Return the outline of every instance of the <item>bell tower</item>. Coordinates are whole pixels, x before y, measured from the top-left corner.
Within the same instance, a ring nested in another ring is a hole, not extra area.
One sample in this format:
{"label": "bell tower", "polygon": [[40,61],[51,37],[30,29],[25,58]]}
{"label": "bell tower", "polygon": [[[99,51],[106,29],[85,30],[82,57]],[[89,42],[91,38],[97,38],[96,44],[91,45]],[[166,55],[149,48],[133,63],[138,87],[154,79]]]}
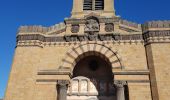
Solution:
{"label": "bell tower", "polygon": [[81,18],[92,13],[96,13],[94,14],[101,16],[113,17],[115,16],[114,1],[115,0],[73,0],[73,3],[72,16],[70,17],[75,18]]}

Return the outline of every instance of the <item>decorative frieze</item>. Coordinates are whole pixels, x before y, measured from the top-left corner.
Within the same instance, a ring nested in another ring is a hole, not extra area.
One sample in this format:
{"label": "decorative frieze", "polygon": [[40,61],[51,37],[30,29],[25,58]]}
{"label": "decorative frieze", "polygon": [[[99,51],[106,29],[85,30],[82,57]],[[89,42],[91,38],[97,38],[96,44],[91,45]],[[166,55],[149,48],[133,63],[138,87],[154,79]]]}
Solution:
{"label": "decorative frieze", "polygon": [[86,22],[86,20],[84,19],[74,19],[70,18],[72,19],[69,18],[67,19],[65,19],[65,23],[68,24],[85,24]]}
{"label": "decorative frieze", "polygon": [[143,40],[143,38],[141,34],[126,35],[112,34],[93,34],[77,35],[67,35],[63,36],[51,37],[46,37],[42,35],[38,34],[34,34],[30,35],[28,34],[26,35],[18,35],[17,37],[17,41],[32,40],[38,40],[44,42],[67,42],[82,41],[92,41],[96,40],[103,41],[111,41],[126,40]]}
{"label": "decorative frieze", "polygon": [[26,45],[38,45],[40,46],[45,45],[51,43],[49,44],[66,43],[77,43],[85,41],[103,41],[115,43],[139,43],[137,42],[143,43],[144,41],[145,45],[149,43],[160,43],[158,42],[168,43],[166,42],[170,43],[170,31],[149,31],[145,33],[143,34],[144,35],[140,34],[122,35],[114,33],[112,34],[103,34],[91,33],[87,33],[83,35],[76,35],[78,34],[72,35],[59,36],[53,37],[55,36],[49,36],[47,37],[40,34],[36,34],[18,35],[17,38],[17,46]]}
{"label": "decorative frieze", "polygon": [[120,18],[119,17],[116,17],[112,18],[100,18],[99,21],[101,23],[112,23],[119,22]]}
{"label": "decorative frieze", "polygon": [[144,42],[145,40],[145,45],[149,44],[150,43],[170,43],[170,31],[147,31],[147,32],[143,34]]}

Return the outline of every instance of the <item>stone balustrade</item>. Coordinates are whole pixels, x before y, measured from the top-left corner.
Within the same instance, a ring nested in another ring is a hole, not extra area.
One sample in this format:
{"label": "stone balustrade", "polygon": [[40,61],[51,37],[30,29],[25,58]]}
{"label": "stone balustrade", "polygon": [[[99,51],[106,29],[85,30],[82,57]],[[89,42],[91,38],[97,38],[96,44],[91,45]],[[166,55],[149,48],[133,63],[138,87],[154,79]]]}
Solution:
{"label": "stone balustrade", "polygon": [[141,29],[141,25],[136,23],[125,20],[120,20],[120,24],[124,25],[135,28]]}
{"label": "stone balustrade", "polygon": [[59,23],[61,24],[57,24],[49,27],[37,26],[21,26],[18,31],[18,33],[28,33],[35,32],[44,33],[56,31],[61,31],[59,30],[65,29],[66,25],[65,27],[65,23]]}
{"label": "stone balustrade", "polygon": [[170,28],[170,20],[167,20],[163,21],[154,21],[146,22],[146,23],[142,25],[143,31],[146,31],[152,28]]}

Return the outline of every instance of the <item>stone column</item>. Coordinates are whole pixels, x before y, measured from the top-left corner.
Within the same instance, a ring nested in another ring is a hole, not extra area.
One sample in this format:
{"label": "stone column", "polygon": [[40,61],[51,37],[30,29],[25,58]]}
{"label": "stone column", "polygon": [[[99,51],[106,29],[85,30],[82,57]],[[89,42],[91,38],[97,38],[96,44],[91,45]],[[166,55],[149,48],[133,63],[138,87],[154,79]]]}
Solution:
{"label": "stone column", "polygon": [[67,100],[67,87],[69,83],[69,81],[65,80],[59,80],[58,83],[58,97],[59,95],[58,100]]}
{"label": "stone column", "polygon": [[116,94],[117,100],[125,100],[124,87],[124,85],[127,83],[124,81],[115,81],[114,83],[116,87]]}

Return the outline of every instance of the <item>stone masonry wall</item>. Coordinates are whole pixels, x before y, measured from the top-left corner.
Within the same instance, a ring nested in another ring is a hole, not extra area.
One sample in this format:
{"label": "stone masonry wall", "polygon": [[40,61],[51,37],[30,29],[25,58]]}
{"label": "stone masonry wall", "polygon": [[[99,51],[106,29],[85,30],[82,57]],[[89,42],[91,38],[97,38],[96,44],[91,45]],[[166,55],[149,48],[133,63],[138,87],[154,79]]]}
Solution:
{"label": "stone masonry wall", "polygon": [[169,67],[170,63],[169,61],[170,57],[170,44],[168,43],[163,43],[161,44],[153,44],[146,46],[147,50],[147,54],[148,58],[149,67],[151,75],[150,74],[151,81],[152,91],[153,99],[156,100],[169,100],[170,93],[169,95],[170,88],[170,84],[169,86],[170,81],[169,76],[170,78],[170,73],[169,75],[170,69],[170,65]]}
{"label": "stone masonry wall", "polygon": [[[12,69],[10,74],[9,81],[5,97],[5,100],[52,100],[56,100],[57,96],[56,83],[54,82],[37,83],[37,74],[39,70],[57,70],[60,65],[61,67],[62,61],[63,60],[65,56],[67,51],[76,45],[65,46],[59,45],[61,46],[46,46],[42,48],[40,47],[31,47],[33,46],[28,47],[20,46],[16,48],[15,52],[14,61],[13,59]],[[140,44],[114,44],[110,43],[105,45],[109,47],[115,48],[117,53],[121,56],[121,61],[122,61],[125,68],[124,70],[135,70],[133,71],[139,70],[137,71],[143,70],[147,70],[147,65],[146,61],[145,50],[143,44],[139,43]],[[140,93],[143,95],[148,97],[149,98],[149,92],[147,93],[142,94],[144,92],[139,89],[139,90],[133,87],[135,86],[130,86],[131,91],[132,90],[136,90],[136,92]],[[125,80],[127,79],[132,81],[135,80],[133,81],[137,80],[135,78],[131,78],[128,76],[123,76]],[[137,78],[146,79],[146,80],[149,78],[144,78],[147,76],[140,76]],[[122,79],[118,76],[117,80]],[[151,99],[146,99],[146,100],[150,100]],[[134,100],[136,99],[131,99]]]}

